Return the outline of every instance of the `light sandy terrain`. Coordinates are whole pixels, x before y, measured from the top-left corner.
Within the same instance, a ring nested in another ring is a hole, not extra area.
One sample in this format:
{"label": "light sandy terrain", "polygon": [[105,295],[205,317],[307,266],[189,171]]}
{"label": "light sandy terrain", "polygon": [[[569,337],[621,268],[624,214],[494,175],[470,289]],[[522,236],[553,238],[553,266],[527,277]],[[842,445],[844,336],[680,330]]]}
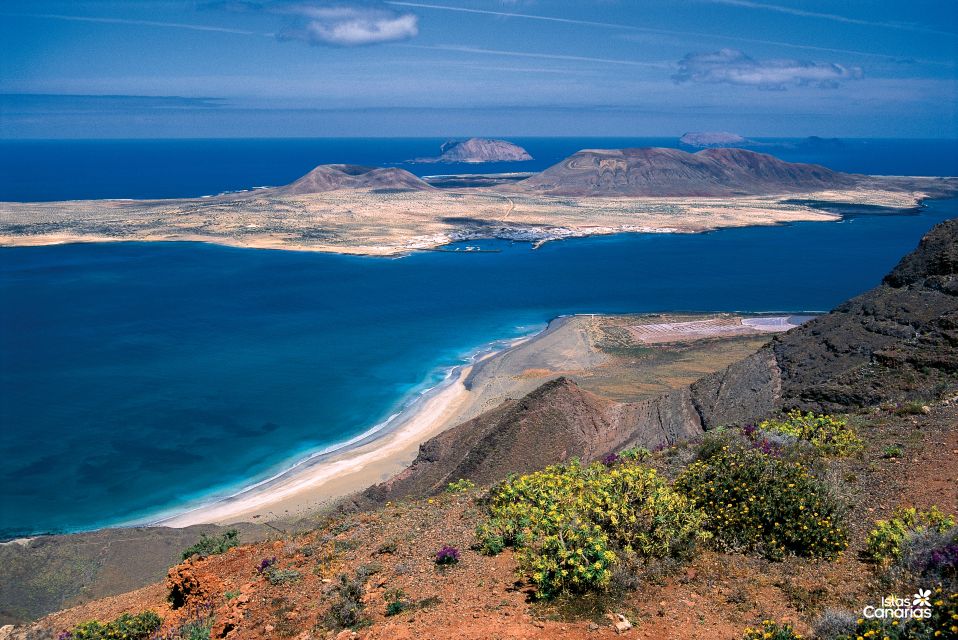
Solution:
{"label": "light sandy terrain", "polygon": [[[601,345],[608,331],[618,328],[655,327],[660,342],[739,337],[720,328],[735,325],[750,335],[763,335],[771,331],[783,331],[792,326],[783,319],[764,317],[756,320],[765,328],[760,331],[742,324],[740,316],[721,315],[691,320],[676,317],[674,322],[652,322],[657,318],[646,316],[579,316],[559,318],[534,337],[513,341],[507,348],[453,372],[449,381],[415,402],[380,431],[329,454],[315,456],[262,483],[232,497],[189,512],[151,523],[179,527],[208,522],[224,523],[244,521],[287,520],[313,513],[326,504],[389,478],[405,469],[417,456],[419,445],[442,431],[493,408],[510,398],[519,398],[551,379],[565,375],[600,393],[606,391],[605,379],[636,379],[625,369],[635,368],[654,377],[672,375],[674,352],[668,347],[661,347],[667,366],[654,359],[636,363]],[[727,360],[704,351],[685,358],[693,362],[692,379],[727,365]],[[756,349],[760,342],[740,344],[738,352],[725,345],[732,361]],[[714,328],[709,332],[689,333],[686,325],[701,324]],[[675,387],[692,381],[679,375],[664,384]]]}
{"label": "light sandy terrain", "polygon": [[754,335],[767,332],[777,332],[786,331],[797,326],[788,316],[779,316],[775,317],[747,318],[723,317],[681,322],[653,323],[632,325],[627,328],[635,340],[647,344],[677,342],[698,339],[744,335]]}
{"label": "light sandy terrain", "polygon": [[803,199],[904,208],[913,206],[925,196],[924,192],[860,189],[779,196],[708,198],[559,197],[476,189],[410,191],[352,189],[302,195],[284,195],[268,189],[208,198],[157,201],[103,200],[38,203],[0,202],[0,246],[22,246],[80,242],[181,240],[210,242],[229,246],[317,251],[371,255],[394,255],[441,246],[452,241],[488,237],[500,237],[539,242],[577,236],[626,232],[700,232],[726,227],[773,224],[798,221],[833,221],[840,217],[796,202]]}

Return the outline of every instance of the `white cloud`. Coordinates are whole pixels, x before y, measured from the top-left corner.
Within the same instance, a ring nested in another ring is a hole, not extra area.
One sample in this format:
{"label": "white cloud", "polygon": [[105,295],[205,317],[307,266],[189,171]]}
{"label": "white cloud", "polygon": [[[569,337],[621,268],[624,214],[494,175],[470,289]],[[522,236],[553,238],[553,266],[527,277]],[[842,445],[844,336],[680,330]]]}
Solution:
{"label": "white cloud", "polygon": [[750,86],[772,90],[784,90],[789,86],[804,86],[811,85],[823,88],[836,88],[840,82],[863,77],[861,67],[848,67],[834,63],[811,62],[789,59],[756,60],[736,49],[725,48],[715,52],[688,54],[678,64],[679,70],[672,78],[677,82],[722,83]]}
{"label": "white cloud", "polygon": [[309,43],[342,46],[358,46],[405,40],[418,35],[418,17],[411,13],[404,13],[373,7],[346,5],[325,6],[309,3],[283,5],[277,12],[297,17],[296,23],[282,30],[277,36],[282,39],[298,39]]}

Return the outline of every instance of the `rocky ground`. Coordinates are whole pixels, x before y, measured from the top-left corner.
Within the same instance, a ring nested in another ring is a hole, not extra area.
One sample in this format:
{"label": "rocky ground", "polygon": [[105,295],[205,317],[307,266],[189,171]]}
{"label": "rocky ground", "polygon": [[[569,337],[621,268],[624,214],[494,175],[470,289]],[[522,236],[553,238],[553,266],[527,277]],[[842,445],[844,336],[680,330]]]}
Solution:
{"label": "rocky ground", "polygon": [[[218,621],[213,633],[239,638],[315,638],[340,637],[327,618],[338,576],[368,575],[363,600],[367,622],[341,636],[374,639],[425,638],[597,638],[617,636],[608,613],[623,614],[635,628],[627,633],[634,638],[740,638],[744,627],[768,618],[792,621],[800,632],[808,633],[815,618],[826,608],[856,610],[878,598],[882,588],[874,567],[859,558],[865,535],[876,519],[888,516],[899,504],[958,511],[958,404],[948,399],[924,413],[902,415],[892,405],[851,417],[867,446],[863,454],[838,463],[834,471],[842,477],[848,501],[853,505],[849,518],[852,540],[850,548],[834,563],[791,558],[775,563],[750,555],[704,552],[686,566],[653,568],[636,578],[637,588],[626,595],[573,599],[545,604],[534,601],[530,586],[519,579],[511,552],[488,558],[471,550],[475,526],[482,517],[482,489],[390,504],[379,511],[346,515],[325,522],[312,533],[236,548],[220,556],[187,562],[171,569],[168,582],[52,615],[39,624],[51,634],[87,619],[111,619],[121,613],[152,609],[171,622],[189,613],[190,606],[173,611],[167,599],[171,586],[190,592],[193,604],[211,603]],[[299,577],[289,584],[273,585],[256,570],[261,561],[274,556],[280,568],[297,570]],[[653,462],[667,473],[688,460],[690,447],[681,446],[659,453]],[[460,564],[442,570],[434,563],[434,554],[446,543],[463,550]],[[387,598],[398,589],[412,608],[396,616],[386,616]],[[884,448],[891,444],[902,446],[902,457],[888,458]]]}

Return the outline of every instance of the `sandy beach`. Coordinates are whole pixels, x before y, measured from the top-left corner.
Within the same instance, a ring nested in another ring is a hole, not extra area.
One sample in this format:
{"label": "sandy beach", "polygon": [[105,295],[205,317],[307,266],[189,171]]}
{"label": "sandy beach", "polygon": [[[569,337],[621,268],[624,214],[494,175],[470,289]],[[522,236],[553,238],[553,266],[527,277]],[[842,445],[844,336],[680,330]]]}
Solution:
{"label": "sandy beach", "polygon": [[428,394],[408,407],[380,432],[368,434],[356,443],[349,444],[333,452],[307,459],[271,478],[230,497],[175,516],[149,523],[177,527],[203,523],[223,523],[295,517],[316,510],[334,500],[386,479],[401,471],[414,459],[420,444],[449,426],[450,419],[465,406],[470,396],[463,383],[473,367],[463,366],[454,371],[452,380],[447,380],[434,394]]}
{"label": "sandy beach", "polygon": [[[447,379],[406,406],[398,415],[330,452],[317,454],[233,495],[188,511],[152,520],[147,524],[181,527],[204,523],[287,521],[310,515],[338,500],[401,473],[415,458],[421,444],[443,431],[495,407],[508,398],[519,398],[552,378],[564,375],[579,379],[580,383],[601,385],[605,376],[621,377],[623,362],[606,351],[601,343],[612,331],[623,330],[637,343],[647,343],[646,332],[655,335],[654,343],[701,341],[748,336],[753,338],[792,327],[785,317],[750,319],[727,315],[716,317],[666,317],[667,323],[655,323],[656,316],[581,316],[558,317],[537,334],[494,345],[478,354],[471,363],[451,369]],[[664,370],[655,369],[654,375],[664,375]],[[720,361],[709,369],[725,366]],[[599,386],[595,391],[609,391]],[[677,378],[676,385],[686,382]]]}

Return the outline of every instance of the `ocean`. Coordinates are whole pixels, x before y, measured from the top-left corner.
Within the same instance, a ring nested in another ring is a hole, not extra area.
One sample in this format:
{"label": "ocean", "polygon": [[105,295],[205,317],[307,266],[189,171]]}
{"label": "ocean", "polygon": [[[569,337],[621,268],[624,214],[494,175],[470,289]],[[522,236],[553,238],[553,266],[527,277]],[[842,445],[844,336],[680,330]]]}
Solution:
{"label": "ocean", "polygon": [[[0,538],[138,522],[230,493],[305,456],[363,433],[442,380],[448,370],[491,343],[537,331],[558,314],[672,311],[821,311],[873,286],[937,222],[955,215],[958,201],[936,201],[907,215],[876,215],[851,211],[842,222],[731,229],[698,235],[634,234],[568,240],[533,249],[527,244],[492,240],[468,243],[502,250],[498,253],[428,252],[392,259],[230,248],[194,243],[122,243],[0,249]],[[188,196],[286,182],[320,162],[338,161],[380,164],[433,153],[438,141],[156,141],[2,143],[2,199]],[[817,160],[832,167],[873,173],[956,174],[955,143],[872,141],[818,152]],[[561,139],[521,142],[535,155],[627,142]],[[420,174],[461,171],[444,165],[414,165]],[[42,180],[39,173],[61,176],[65,164],[77,169],[62,180]],[[10,148],[18,148],[23,161],[9,174]],[[229,157],[229,167],[210,167],[209,157]],[[511,168],[480,166],[484,172]]]}

